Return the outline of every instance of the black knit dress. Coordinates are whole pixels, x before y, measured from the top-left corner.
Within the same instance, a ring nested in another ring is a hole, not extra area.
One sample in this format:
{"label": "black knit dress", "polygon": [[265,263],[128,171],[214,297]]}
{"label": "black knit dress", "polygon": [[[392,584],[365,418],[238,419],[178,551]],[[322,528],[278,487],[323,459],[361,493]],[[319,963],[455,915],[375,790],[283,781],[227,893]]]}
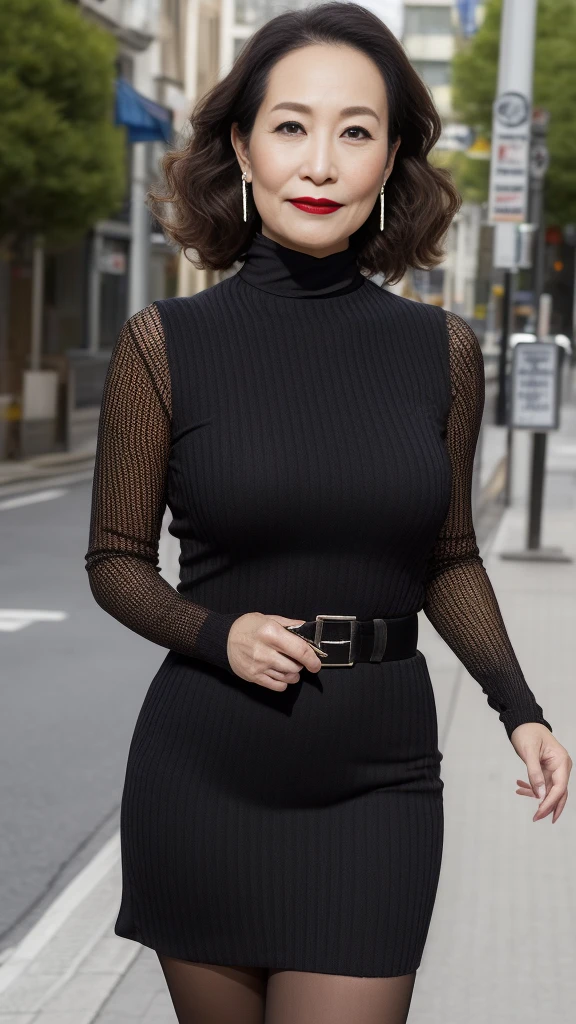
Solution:
{"label": "black knit dress", "polygon": [[[519,723],[545,721],[515,657],[476,544],[470,509],[472,463],[484,400],[483,359],[477,339],[462,319],[437,307],[412,302],[379,287],[360,272],[353,249],[319,259],[287,248],[257,233],[238,273],[197,295],[156,302],[127,320],[111,356],[100,420],[87,567],[96,601],[132,630],[169,649],[147,692],[130,746],[121,812],[123,895],[115,932],[165,954],[197,962],[377,977],[409,974],[420,966],[437,890],[443,843],[442,783],[434,696],[425,657],[302,672],[300,681],[276,692],[237,677],[227,659],[227,636],[235,617],[253,611],[308,620],[320,613],[389,618],[423,610],[484,691],[509,735]],[[166,504],[174,517],[168,531],[181,541],[180,583],[175,591],[158,573],[158,540]]]}

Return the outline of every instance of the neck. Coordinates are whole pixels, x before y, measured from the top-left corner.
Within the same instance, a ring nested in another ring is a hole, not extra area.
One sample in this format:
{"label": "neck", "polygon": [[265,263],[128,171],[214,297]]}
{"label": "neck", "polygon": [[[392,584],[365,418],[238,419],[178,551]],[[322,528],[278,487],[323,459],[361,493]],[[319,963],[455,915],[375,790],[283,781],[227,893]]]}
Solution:
{"label": "neck", "polygon": [[316,258],[323,258],[338,252],[345,251],[349,246],[349,238],[341,240],[320,248],[294,244],[289,239],[277,234],[263,224],[261,232],[262,236],[270,239],[280,245],[291,250],[301,252]]}
{"label": "neck", "polygon": [[320,257],[285,245],[257,231],[245,253],[239,258],[245,260],[238,274],[239,278],[246,284],[270,293],[291,298],[321,298],[346,294],[362,286],[366,280],[358,265],[356,251],[350,246]]}

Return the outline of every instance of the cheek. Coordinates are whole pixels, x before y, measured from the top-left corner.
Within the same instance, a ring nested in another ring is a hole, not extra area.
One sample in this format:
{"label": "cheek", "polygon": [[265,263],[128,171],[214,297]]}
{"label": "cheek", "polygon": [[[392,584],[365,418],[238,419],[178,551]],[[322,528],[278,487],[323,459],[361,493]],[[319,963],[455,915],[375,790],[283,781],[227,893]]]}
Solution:
{"label": "cheek", "polygon": [[274,193],[281,189],[294,174],[294,160],[287,148],[273,144],[267,145],[262,141],[256,146],[251,147],[251,156],[253,176],[257,181],[259,188],[266,192]]}
{"label": "cheek", "polygon": [[346,174],[346,183],[351,201],[360,202],[367,199],[373,200],[375,194],[380,188],[383,178],[384,155],[376,157],[369,156],[364,160],[351,161]]}

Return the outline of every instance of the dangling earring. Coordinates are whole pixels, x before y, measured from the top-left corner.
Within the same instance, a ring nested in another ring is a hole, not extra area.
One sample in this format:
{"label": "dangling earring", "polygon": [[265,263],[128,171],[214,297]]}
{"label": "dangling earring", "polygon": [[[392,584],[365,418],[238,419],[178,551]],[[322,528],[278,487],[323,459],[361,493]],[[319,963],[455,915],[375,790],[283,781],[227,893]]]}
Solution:
{"label": "dangling earring", "polygon": [[243,211],[243,219],[245,223],[247,220],[247,209],[246,186],[246,173],[244,170],[242,173],[242,189]]}
{"label": "dangling earring", "polygon": [[380,196],[380,230],[382,231],[384,228],[384,194],[385,182],[381,185]]}

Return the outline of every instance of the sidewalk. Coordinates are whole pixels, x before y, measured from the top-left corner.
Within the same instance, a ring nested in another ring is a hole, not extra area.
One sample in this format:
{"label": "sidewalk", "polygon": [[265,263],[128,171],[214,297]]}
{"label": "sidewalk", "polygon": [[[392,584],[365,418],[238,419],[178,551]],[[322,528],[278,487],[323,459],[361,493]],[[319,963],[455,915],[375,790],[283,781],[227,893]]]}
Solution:
{"label": "sidewalk", "polygon": [[0,487],[4,488],[12,485],[29,484],[30,482],[52,478],[57,474],[68,474],[93,469],[95,450],[95,441],[84,448],[69,452],[55,452],[37,456],[33,458],[18,460],[0,460]]}
{"label": "sidewalk", "polygon": [[[551,817],[532,823],[537,801],[516,796],[516,779],[528,776],[478,683],[470,677],[422,614],[420,648],[427,657],[436,695],[445,787],[445,845],[439,889],[427,945],[413,996],[409,1024],[543,1024],[566,1024],[576,1003],[576,946],[573,853],[576,843],[576,824],[571,795],[559,821],[552,828]],[[114,837],[70,893],[67,889],[0,969],[0,1024],[174,1024],[175,1018],[155,953],[112,934],[121,889],[118,836]],[[563,408],[561,431],[549,437],[542,543],[560,545],[575,561],[567,564],[506,561],[498,557],[501,551],[525,546],[525,511],[511,506],[482,551],[512,641],[528,681],[561,743],[576,757],[576,691],[574,679],[576,603],[576,405]],[[163,546],[162,566],[167,566],[168,547]]]}

